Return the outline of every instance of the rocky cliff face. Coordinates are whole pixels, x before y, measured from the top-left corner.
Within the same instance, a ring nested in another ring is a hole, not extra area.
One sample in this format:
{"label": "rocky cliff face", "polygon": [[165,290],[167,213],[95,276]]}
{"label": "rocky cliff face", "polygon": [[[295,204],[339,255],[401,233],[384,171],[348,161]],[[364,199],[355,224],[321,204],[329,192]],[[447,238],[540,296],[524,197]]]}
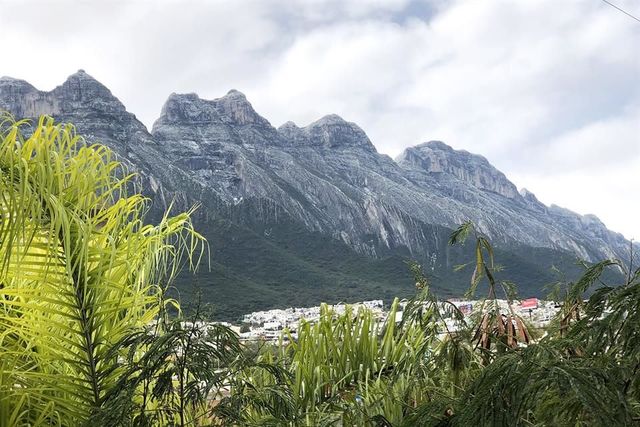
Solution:
{"label": "rocky cliff face", "polygon": [[253,224],[276,224],[286,220],[345,244],[357,253],[376,258],[396,253],[432,260],[442,256],[440,239],[433,227],[453,228],[468,219],[472,220],[500,246],[516,245],[560,251],[590,260],[608,257],[626,257],[629,243],[619,234],[610,231],[594,216],[582,216],[555,206],[547,207],[526,190],[521,191],[483,157],[454,149],[441,142],[433,141],[408,148],[395,160],[378,153],[362,128],[335,115],[329,115],[302,128],[289,121],[277,129],[256,112],[243,94],[234,89],[219,99],[205,100],[194,94],[171,94],[150,133],[102,84],[81,70],[51,92],[41,92],[23,80],[0,78],[0,110],[7,110],[17,117],[33,118],[47,113],[59,120],[72,122],[88,140],[101,142],[111,147],[134,168],[141,172],[150,191],[165,204],[175,197],[185,205],[201,201],[208,218],[214,216],[231,221],[243,221]]}
{"label": "rocky cliff face", "polygon": [[143,124],[136,119],[135,115],[128,112],[124,106],[106,87],[82,70],[77,71],[62,84],[49,92],[38,90],[26,82],[8,77],[0,77],[0,111],[7,111],[17,118],[27,118],[35,121],[42,114],[53,116],[58,122],[69,122],[75,125],[79,133],[89,142],[99,142],[108,146],[118,154],[122,160],[135,170],[142,172],[143,186],[156,196],[156,201],[163,206],[167,205],[173,196],[187,203],[182,190],[189,178],[185,172],[168,162],[158,149],[156,142]]}
{"label": "rocky cliff face", "polygon": [[558,249],[576,254],[580,258],[591,260],[616,257],[624,260],[628,255],[629,244],[621,234],[610,231],[598,218],[592,215],[583,216],[566,209],[555,206],[548,207],[543,204],[529,190],[518,191],[503,173],[494,168],[484,157],[453,149],[438,140],[406,149],[397,159],[398,164],[404,169],[409,177],[421,187],[430,187],[438,190],[444,203],[449,203],[448,212],[458,211],[481,226],[486,233],[494,239],[511,238],[530,246]]}
{"label": "rocky cliff face", "polygon": [[493,167],[484,157],[472,154],[466,151],[457,151],[440,141],[430,141],[405,150],[397,159],[398,163],[402,166],[422,170],[431,174],[437,180],[447,179],[453,177],[469,186],[495,193],[510,199],[518,199],[520,195],[515,185],[508,180],[504,174]]}
{"label": "rocky cliff face", "polygon": [[24,81],[5,77],[0,78],[0,109],[8,110],[17,117],[35,118],[43,114],[51,115],[62,120],[69,118],[75,119],[75,124],[85,130],[85,136],[90,139],[109,139],[111,145],[119,154],[127,156],[130,151],[143,143],[151,143],[145,128],[111,93],[106,87],[81,70],[71,76],[60,86],[49,92],[40,91]]}

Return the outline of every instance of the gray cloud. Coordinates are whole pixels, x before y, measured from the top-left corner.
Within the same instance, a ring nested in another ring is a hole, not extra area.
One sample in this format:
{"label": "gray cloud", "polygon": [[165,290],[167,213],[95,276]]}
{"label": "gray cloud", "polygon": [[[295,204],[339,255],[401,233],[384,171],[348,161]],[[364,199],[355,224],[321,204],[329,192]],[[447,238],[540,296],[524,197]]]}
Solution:
{"label": "gray cloud", "polygon": [[[337,113],[363,127],[381,152],[396,156],[404,147],[431,139],[441,139],[453,146],[485,155],[520,186],[526,186],[546,202],[563,205],[583,213],[596,212],[611,228],[640,238],[640,226],[632,214],[640,209],[638,198],[629,196],[638,188],[640,159],[640,25],[602,2],[541,0],[534,2],[455,0],[310,0],[297,2],[272,0],[236,1],[4,1],[0,1],[0,38],[4,42],[0,73],[26,79],[42,89],[50,89],[75,70],[83,67],[110,88],[128,107],[150,127],[170,92],[196,92],[207,98],[219,97],[232,87],[244,91],[257,110],[276,126],[290,119],[304,125],[327,113]],[[639,4],[632,0],[618,0],[620,6],[640,16]]]}

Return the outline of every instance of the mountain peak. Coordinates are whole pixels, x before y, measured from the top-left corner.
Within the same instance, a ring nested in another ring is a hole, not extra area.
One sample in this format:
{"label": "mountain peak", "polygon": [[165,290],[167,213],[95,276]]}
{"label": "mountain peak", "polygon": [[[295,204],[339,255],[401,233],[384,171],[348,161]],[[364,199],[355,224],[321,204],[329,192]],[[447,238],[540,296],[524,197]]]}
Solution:
{"label": "mountain peak", "polygon": [[246,95],[240,91],[239,91],[235,89],[230,89],[227,93],[223,98],[227,97],[232,98],[247,100]]}
{"label": "mountain peak", "polygon": [[15,78],[8,76],[2,76],[0,79],[0,88],[4,88],[4,89],[8,90],[8,88],[12,88],[15,90],[31,90],[36,91],[37,89],[29,83],[27,81]]}
{"label": "mountain peak", "polygon": [[38,90],[33,86],[24,80],[14,78],[12,77],[4,76],[0,78],[0,111],[7,111],[11,113],[16,117],[23,117],[29,115],[30,109],[25,105],[27,102],[27,98],[35,97],[38,93]]}
{"label": "mountain peak", "polygon": [[345,120],[337,114],[329,114],[301,129],[306,134],[309,141],[312,145],[331,147],[361,147],[369,151],[377,151],[366,134],[357,124]]}
{"label": "mountain peak", "polygon": [[318,120],[309,125],[311,126],[314,125],[348,125],[349,123],[340,116],[332,113],[333,114],[329,114],[322,117]]}
{"label": "mountain peak", "polygon": [[242,92],[232,88],[225,96],[214,100],[219,110],[225,115],[230,118],[236,123],[242,125],[254,124],[270,126],[267,120],[258,114]]}
{"label": "mountain peak", "polygon": [[194,92],[186,93],[178,93],[174,92],[169,95],[168,100],[179,100],[183,99],[190,100],[200,100],[200,98],[198,94]]}
{"label": "mountain peak", "polygon": [[261,127],[270,127],[269,122],[258,114],[242,92],[232,89],[223,96],[212,100],[202,99],[195,93],[188,93],[182,94],[172,93],[163,106],[160,118],[158,118],[157,123],[170,122],[197,123],[223,123],[239,125],[257,125]]}
{"label": "mountain peak", "polygon": [[104,87],[100,82],[90,75],[83,69],[79,69],[78,71],[68,76],[64,84],[71,82],[76,82],[80,81],[87,82],[93,84],[97,84]]}
{"label": "mountain peak", "polygon": [[16,116],[33,118],[45,114],[57,116],[72,112],[76,112],[82,109],[86,111],[95,111],[103,113],[122,113],[126,111],[124,106],[111,92],[108,88],[81,69],[67,78],[64,83],[58,86],[50,92],[40,91],[26,81],[7,77],[0,79],[0,108],[13,112]]}
{"label": "mountain peak", "polygon": [[415,146],[414,148],[418,149],[427,148],[441,150],[451,152],[455,150],[450,146],[443,142],[438,140],[433,140],[425,142],[424,142]]}
{"label": "mountain peak", "polygon": [[98,109],[108,111],[126,111],[125,107],[112,93],[108,88],[82,69],[70,75],[63,84],[55,88],[51,93],[55,96],[59,96],[69,102],[79,102],[87,105],[91,105]]}
{"label": "mountain peak", "polygon": [[220,120],[219,115],[212,104],[214,102],[201,99],[197,93],[179,93],[173,92],[168,97],[162,107],[160,116],[153,125],[154,130],[157,125],[169,123],[181,123],[186,124],[203,123]]}
{"label": "mountain peak", "polygon": [[277,131],[284,139],[294,143],[298,143],[300,139],[304,139],[304,136],[302,134],[302,130],[292,121],[287,121],[277,128]]}
{"label": "mountain peak", "polygon": [[14,82],[23,82],[27,83],[23,80],[18,79],[8,76],[1,76],[0,78],[0,82],[7,82],[5,83]]}
{"label": "mountain peak", "polygon": [[485,157],[470,153],[464,150],[456,150],[441,141],[429,141],[407,149],[395,160],[404,169],[417,169],[436,176],[454,177],[470,184],[477,188],[497,193],[511,199],[519,198],[520,194],[514,184],[509,181],[504,174],[491,165]]}
{"label": "mountain peak", "polygon": [[288,121],[284,123],[277,129],[300,129],[295,122],[291,121]]}

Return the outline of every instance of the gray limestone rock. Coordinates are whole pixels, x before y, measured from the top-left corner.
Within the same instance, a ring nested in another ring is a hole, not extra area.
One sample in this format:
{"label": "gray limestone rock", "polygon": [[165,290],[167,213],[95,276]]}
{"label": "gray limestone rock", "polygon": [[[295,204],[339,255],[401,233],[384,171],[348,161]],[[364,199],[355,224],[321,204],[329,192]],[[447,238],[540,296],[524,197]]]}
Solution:
{"label": "gray limestone rock", "polygon": [[184,207],[197,202],[204,204],[206,213],[245,212],[242,216],[256,222],[272,222],[284,218],[303,224],[306,229],[328,235],[344,242],[360,253],[375,257],[386,251],[403,251],[424,257],[433,255],[434,237],[424,232],[425,226],[434,225],[453,228],[470,218],[497,244],[516,244],[567,251],[588,260],[610,257],[625,258],[630,243],[621,235],[607,229],[601,221],[592,216],[583,216],[555,206],[547,207],[528,191],[521,191],[483,157],[454,149],[437,140],[406,149],[396,160],[379,153],[361,128],[335,115],[329,115],[302,128],[289,121],[277,129],[256,112],[243,94],[233,89],[219,99],[205,100],[194,94],[171,94],[150,132],[101,84],[81,70],[51,92],[39,91],[25,81],[4,77],[0,79],[0,110],[7,110],[17,117],[34,118],[41,114],[49,114],[60,120],[74,123],[87,140],[102,142],[110,147],[144,177],[147,189],[165,205],[176,198]]}

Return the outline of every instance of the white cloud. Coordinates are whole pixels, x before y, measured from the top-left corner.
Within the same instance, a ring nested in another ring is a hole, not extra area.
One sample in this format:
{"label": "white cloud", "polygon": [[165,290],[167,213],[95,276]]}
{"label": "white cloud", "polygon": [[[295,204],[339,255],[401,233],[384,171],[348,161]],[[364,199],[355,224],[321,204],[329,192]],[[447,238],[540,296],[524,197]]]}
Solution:
{"label": "white cloud", "polygon": [[537,162],[540,166],[538,170],[520,172],[514,171],[510,177],[517,183],[528,188],[535,188],[539,199],[548,204],[553,203],[568,206],[579,213],[594,213],[612,229],[623,233],[625,237],[640,240],[640,229],[635,212],[640,212],[640,199],[637,194],[640,183],[640,108],[636,107],[616,117],[591,123],[553,138],[546,148],[540,149],[536,154]]}
{"label": "white cloud", "polygon": [[640,181],[637,177],[640,169],[640,157],[636,157],[616,168],[609,169],[605,171],[583,169],[578,171],[560,170],[552,174],[527,175],[517,176],[517,182],[536,187],[536,194],[543,203],[549,204],[553,203],[571,207],[572,210],[582,213],[592,213],[598,216],[610,229],[620,232],[627,238],[632,238],[637,242],[640,238],[640,232],[637,222],[637,213],[640,209],[640,200],[637,196]]}
{"label": "white cloud", "polygon": [[[640,225],[632,213],[639,209],[631,195],[638,187],[640,84],[640,24],[600,1],[422,0],[311,0],[294,2],[279,0],[81,2],[63,0],[47,2],[0,1],[0,38],[3,42],[0,74],[23,78],[43,89],[50,89],[81,67],[107,85],[145,123],[151,126],[169,92],[197,92],[205,98],[219,97],[232,87],[244,91],[257,109],[276,126],[289,119],[303,125],[327,113],[337,113],[363,127],[381,152],[395,155],[405,147],[430,139],[441,139],[455,147],[483,154],[520,186],[526,186],[547,203],[555,203],[583,213],[596,212],[611,228],[640,238]],[[619,0],[616,4],[640,16],[640,8],[635,0]]]}
{"label": "white cloud", "polygon": [[561,165],[566,169],[573,171],[588,172],[599,170],[607,173],[618,168],[621,163],[627,163],[640,159],[640,105],[625,112],[618,116],[607,119],[594,121],[584,126],[559,135],[550,141],[547,148],[539,153],[542,164],[541,172],[552,173]]}
{"label": "white cloud", "polygon": [[596,214],[612,229],[622,232],[626,237],[640,240],[640,228],[635,213],[640,211],[640,199],[636,195],[640,185],[640,108],[637,107],[626,112],[622,116],[594,122],[560,135],[552,140],[545,149],[533,154],[540,167],[537,171],[514,172],[511,177],[518,183],[528,188],[535,188],[538,197],[542,202],[561,204],[579,212]]}

